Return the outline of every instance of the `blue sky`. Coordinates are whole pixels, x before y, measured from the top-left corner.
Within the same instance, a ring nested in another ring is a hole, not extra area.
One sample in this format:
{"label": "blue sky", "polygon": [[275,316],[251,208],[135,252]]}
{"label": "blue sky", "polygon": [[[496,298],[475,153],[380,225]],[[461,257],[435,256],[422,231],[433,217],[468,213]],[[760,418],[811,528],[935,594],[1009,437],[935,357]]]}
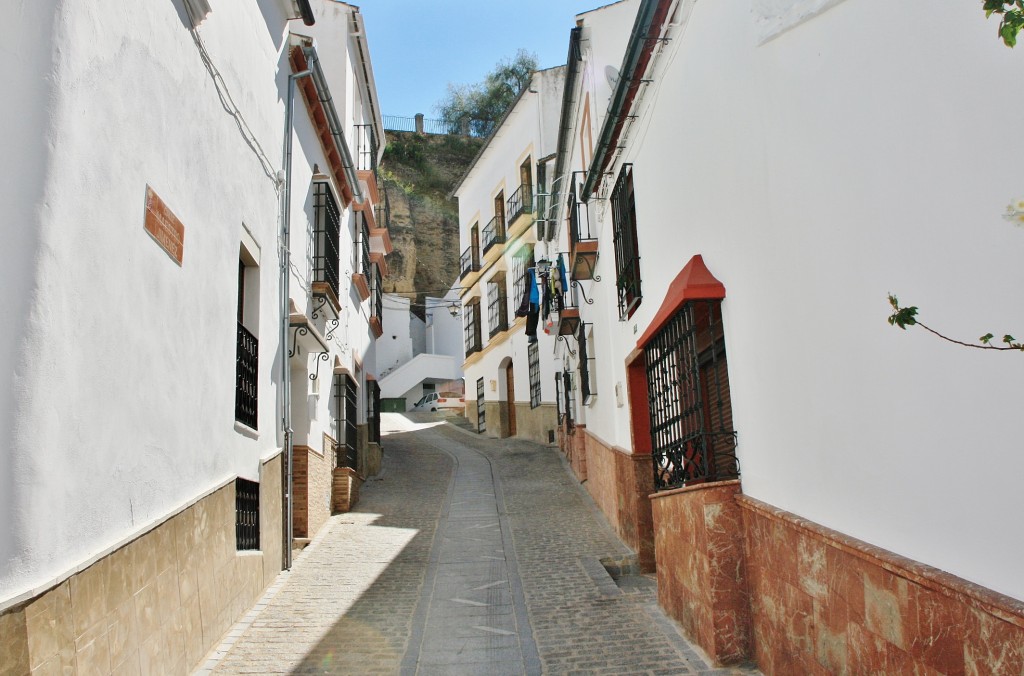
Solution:
{"label": "blue sky", "polygon": [[541,68],[564,64],[568,46],[568,37],[577,13],[608,4],[610,0],[404,0],[355,0],[364,16],[375,77],[383,114],[410,117],[421,111],[428,119],[437,118],[434,106],[446,94],[448,82],[460,84],[479,82],[501,58],[514,56],[519,47],[536,54]]}

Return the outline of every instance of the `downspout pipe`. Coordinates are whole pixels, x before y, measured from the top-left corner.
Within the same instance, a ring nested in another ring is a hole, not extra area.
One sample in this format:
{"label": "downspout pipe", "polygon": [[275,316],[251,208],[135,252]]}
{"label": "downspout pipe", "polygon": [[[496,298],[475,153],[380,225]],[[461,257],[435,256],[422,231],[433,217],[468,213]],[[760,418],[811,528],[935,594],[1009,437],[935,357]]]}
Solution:
{"label": "downspout pipe", "polygon": [[282,225],[280,257],[281,265],[281,307],[280,348],[282,391],[282,409],[281,413],[282,439],[286,454],[285,502],[286,506],[284,569],[290,569],[292,565],[293,519],[294,502],[293,493],[293,431],[291,427],[291,376],[288,343],[288,334],[290,311],[290,215],[292,171],[293,112],[296,82],[299,78],[310,76],[313,72],[308,69],[300,72],[288,75],[283,156],[284,175],[281,197],[281,221]]}
{"label": "downspout pipe", "polygon": [[314,82],[319,99],[325,111],[331,135],[340,151],[346,179],[352,188],[355,201],[361,203],[366,199],[363,195],[349,147],[346,141],[342,124],[335,107],[315,49],[310,46],[303,46],[302,49],[308,63],[308,71]]}
{"label": "downspout pipe", "polygon": [[620,71],[619,80],[612,97],[590,168],[580,198],[586,202],[596,190],[600,179],[611,158],[611,153],[617,142],[630,106],[637,92],[653,51],[660,27],[668,13],[672,0],[642,0],[630,37]]}
{"label": "downspout pipe", "polygon": [[[576,90],[580,68],[581,55],[580,44],[582,28],[577,26],[570,31],[569,47],[566,65],[567,69],[563,91],[556,151],[557,153],[554,174],[552,178],[552,201],[548,208],[560,215],[564,197],[567,192],[565,185],[564,175],[570,142],[569,137],[573,127],[572,122],[576,99]],[[556,218],[556,223],[560,223],[560,219]]]}

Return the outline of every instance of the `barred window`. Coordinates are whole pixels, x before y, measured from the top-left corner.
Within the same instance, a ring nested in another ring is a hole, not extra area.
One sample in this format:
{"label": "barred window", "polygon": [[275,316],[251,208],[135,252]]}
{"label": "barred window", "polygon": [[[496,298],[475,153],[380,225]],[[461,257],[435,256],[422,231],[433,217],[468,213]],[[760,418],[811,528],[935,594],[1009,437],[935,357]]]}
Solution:
{"label": "barred window", "polygon": [[592,382],[592,375],[594,371],[592,367],[593,357],[591,344],[592,330],[593,325],[581,322],[578,331],[578,351],[580,379],[579,383],[581,399],[584,405],[588,405],[595,393]]}
{"label": "barred window", "polygon": [[313,255],[314,281],[326,283],[333,292],[336,298],[340,295],[339,287],[340,235],[340,213],[332,191],[328,183],[319,181],[314,184],[314,251]]}
{"label": "barred window", "polygon": [[477,432],[482,434],[486,431],[485,410],[485,381],[482,377],[477,380],[476,387],[477,415]]}
{"label": "barred window", "polygon": [[566,430],[570,432],[574,429],[575,419],[575,403],[572,374],[570,371],[566,370],[555,375],[556,383],[556,389],[558,404],[559,424],[564,424]]}
{"label": "barred window", "polygon": [[624,321],[632,316],[642,299],[634,188],[631,164],[624,164],[614,187],[610,200],[613,224],[613,239],[615,247],[616,271],[616,282],[620,320]]}
{"label": "barred window", "polygon": [[357,428],[357,389],[355,381],[346,375],[339,374],[334,377],[335,425],[339,441],[336,451],[336,466],[356,469],[358,459],[357,454],[358,435]]}
{"label": "barred window", "polygon": [[479,299],[475,299],[464,306],[465,353],[467,357],[476,352],[482,350],[481,333],[481,320],[479,306]]}
{"label": "barred window", "polygon": [[539,348],[537,342],[531,342],[528,348],[529,375],[530,389],[530,402],[531,408],[535,408],[541,405],[541,388],[540,369]]}
{"label": "barred window", "polygon": [[260,550],[259,483],[237,477],[235,482],[236,498],[236,550]]}
{"label": "barred window", "polygon": [[740,474],[736,454],[736,433],[733,429],[731,402],[720,300],[688,301],[650,341],[645,348],[645,357],[656,490],[663,490],[702,481],[715,481],[735,478]]}
{"label": "barred window", "polygon": [[521,302],[525,292],[526,276],[526,270],[534,265],[533,245],[524,247],[517,252],[513,258],[512,263],[512,277],[514,286],[513,295],[513,307],[517,308]]}
{"label": "barred window", "polygon": [[508,328],[508,315],[505,276],[501,274],[496,276],[487,284],[488,302],[488,315],[489,337],[492,337]]}

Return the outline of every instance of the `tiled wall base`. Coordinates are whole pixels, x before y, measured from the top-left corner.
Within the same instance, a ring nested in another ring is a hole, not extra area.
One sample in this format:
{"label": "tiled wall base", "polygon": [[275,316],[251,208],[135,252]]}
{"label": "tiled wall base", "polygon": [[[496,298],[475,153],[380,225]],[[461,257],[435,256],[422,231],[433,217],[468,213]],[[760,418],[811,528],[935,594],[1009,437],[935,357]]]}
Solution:
{"label": "tiled wall base", "polygon": [[280,454],[261,466],[261,551],[237,552],[235,546],[235,488],[232,482],[171,517],[162,524],[37,597],[0,615],[0,674],[117,673],[186,674],[256,600],[281,566],[281,458]]}
{"label": "tiled wall base", "polygon": [[1024,604],[949,574],[870,545],[746,496],[738,496],[745,528],[745,550],[751,597],[755,658],[761,670],[768,675],[807,674],[866,674],[979,675],[1024,673]]}
{"label": "tiled wall base", "polygon": [[335,513],[342,513],[350,511],[358,503],[359,491],[364,479],[353,469],[345,467],[333,469],[333,487],[332,508]]}
{"label": "tiled wall base", "polygon": [[749,656],[750,614],[745,575],[741,510],[733,497],[740,491],[739,480],[697,485],[652,495],[659,602],[668,614],[680,623],[686,634],[698,644],[717,665],[740,662]]}
{"label": "tiled wall base", "polygon": [[632,454],[607,445],[584,428],[578,428],[575,435],[584,437],[586,477],[585,486],[621,539],[637,553],[642,570],[650,572],[654,570],[654,542],[651,503],[648,496],[653,492],[653,475],[651,455]]}
{"label": "tiled wall base", "polygon": [[[544,404],[532,409],[528,402],[516,402],[515,406],[516,418],[516,438],[526,439],[544,444],[549,443],[549,433],[557,429],[557,411],[554,405]],[[503,438],[508,436],[508,410],[505,402],[487,401],[485,405],[485,413],[486,437]],[[471,424],[476,425],[476,407],[474,402],[467,402],[466,415]]]}
{"label": "tiled wall base", "polygon": [[314,536],[330,516],[332,495],[332,469],[333,459],[330,452],[322,453],[308,446],[296,445],[293,448],[293,486],[294,490],[293,513],[293,530],[295,537],[310,538]]}
{"label": "tiled wall base", "polygon": [[376,475],[381,471],[383,450],[380,443],[369,442],[368,446],[366,468],[366,476],[371,477]]}
{"label": "tiled wall base", "polygon": [[585,425],[576,425],[572,432],[567,432],[564,425],[559,427],[558,434],[558,444],[577,479],[581,482],[585,482],[587,478]]}

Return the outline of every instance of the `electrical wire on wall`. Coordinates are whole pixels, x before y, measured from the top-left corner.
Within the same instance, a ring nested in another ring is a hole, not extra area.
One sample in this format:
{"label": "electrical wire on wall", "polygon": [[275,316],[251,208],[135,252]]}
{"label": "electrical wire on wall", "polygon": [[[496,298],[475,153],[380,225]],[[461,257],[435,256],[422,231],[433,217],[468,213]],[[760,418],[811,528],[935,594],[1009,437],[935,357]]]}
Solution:
{"label": "electrical wire on wall", "polygon": [[273,182],[276,192],[280,193],[281,186],[276,170],[243,116],[242,112],[235,103],[223,78],[213,61],[198,30],[198,26],[188,3],[185,4],[186,12],[191,26],[189,31],[198,50],[200,57],[214,84],[223,108],[234,120],[245,142],[254,153],[259,161],[264,172]]}

